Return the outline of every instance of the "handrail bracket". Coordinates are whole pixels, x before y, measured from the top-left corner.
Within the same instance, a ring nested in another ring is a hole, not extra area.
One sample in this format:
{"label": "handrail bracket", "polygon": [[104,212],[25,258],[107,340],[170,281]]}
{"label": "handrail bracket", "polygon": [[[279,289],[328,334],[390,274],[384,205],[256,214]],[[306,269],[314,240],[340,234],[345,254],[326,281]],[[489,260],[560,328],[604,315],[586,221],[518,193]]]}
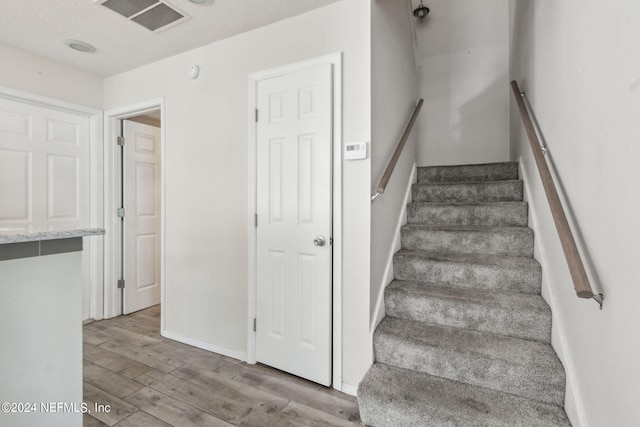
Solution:
{"label": "handrail bracket", "polygon": [[592,298],[599,304],[600,310],[602,310],[603,309],[604,295],[601,293],[597,294],[594,294]]}

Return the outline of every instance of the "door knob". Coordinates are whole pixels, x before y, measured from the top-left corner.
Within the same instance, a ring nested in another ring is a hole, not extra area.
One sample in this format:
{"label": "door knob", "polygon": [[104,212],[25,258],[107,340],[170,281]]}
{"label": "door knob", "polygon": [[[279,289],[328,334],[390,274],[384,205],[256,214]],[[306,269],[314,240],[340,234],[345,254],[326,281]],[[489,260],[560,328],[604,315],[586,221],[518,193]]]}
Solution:
{"label": "door knob", "polygon": [[314,239],[313,244],[316,246],[323,246],[326,244],[326,240],[324,236],[319,236]]}

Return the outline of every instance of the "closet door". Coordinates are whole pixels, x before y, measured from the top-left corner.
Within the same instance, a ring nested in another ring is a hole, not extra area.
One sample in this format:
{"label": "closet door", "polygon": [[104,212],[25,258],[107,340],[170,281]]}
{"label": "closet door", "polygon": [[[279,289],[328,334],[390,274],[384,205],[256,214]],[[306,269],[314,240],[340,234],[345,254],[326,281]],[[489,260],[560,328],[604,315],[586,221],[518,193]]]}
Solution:
{"label": "closet door", "polygon": [[89,157],[89,117],[6,99],[0,98],[0,195],[0,229],[28,232],[85,227],[89,224],[90,180]]}

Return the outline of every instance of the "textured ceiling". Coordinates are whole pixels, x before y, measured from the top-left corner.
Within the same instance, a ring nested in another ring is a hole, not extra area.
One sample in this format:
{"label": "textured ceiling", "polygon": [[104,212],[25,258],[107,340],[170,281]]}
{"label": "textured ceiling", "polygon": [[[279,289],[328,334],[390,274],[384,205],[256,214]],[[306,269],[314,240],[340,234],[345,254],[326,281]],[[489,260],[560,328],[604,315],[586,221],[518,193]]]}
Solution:
{"label": "textured ceiling", "polygon": [[[7,45],[83,70],[102,76],[112,75],[263,26],[333,3],[340,0],[214,0],[210,6],[197,6],[186,0],[166,0],[170,4],[191,18],[171,28],[154,33],[95,3],[91,0],[0,0],[0,43]],[[97,53],[85,54],[74,51],[62,43],[67,39],[82,40],[96,47]]]}

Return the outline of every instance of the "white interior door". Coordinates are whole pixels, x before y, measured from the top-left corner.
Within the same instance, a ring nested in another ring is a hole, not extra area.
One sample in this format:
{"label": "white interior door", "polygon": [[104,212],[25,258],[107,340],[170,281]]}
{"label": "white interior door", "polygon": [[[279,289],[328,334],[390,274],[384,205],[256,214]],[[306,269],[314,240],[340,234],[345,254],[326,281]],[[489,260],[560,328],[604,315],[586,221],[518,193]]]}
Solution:
{"label": "white interior door", "polygon": [[331,385],[331,347],[332,255],[331,238],[332,228],[331,185],[332,109],[331,104],[332,82],[331,65],[327,64],[258,82],[257,93],[258,114],[257,133],[257,279],[256,360],[260,362],[324,385]]}
{"label": "white interior door", "polygon": [[124,222],[124,313],[128,314],[160,303],[160,266],[161,219],[160,198],[160,159],[161,147],[160,128],[129,121],[124,121],[125,144],[124,149],[124,183],[123,188],[125,213]]}
{"label": "white interior door", "polygon": [[0,229],[22,231],[40,231],[62,229],[81,228],[89,225],[90,153],[89,121],[88,117],[41,106],[0,98]]}

